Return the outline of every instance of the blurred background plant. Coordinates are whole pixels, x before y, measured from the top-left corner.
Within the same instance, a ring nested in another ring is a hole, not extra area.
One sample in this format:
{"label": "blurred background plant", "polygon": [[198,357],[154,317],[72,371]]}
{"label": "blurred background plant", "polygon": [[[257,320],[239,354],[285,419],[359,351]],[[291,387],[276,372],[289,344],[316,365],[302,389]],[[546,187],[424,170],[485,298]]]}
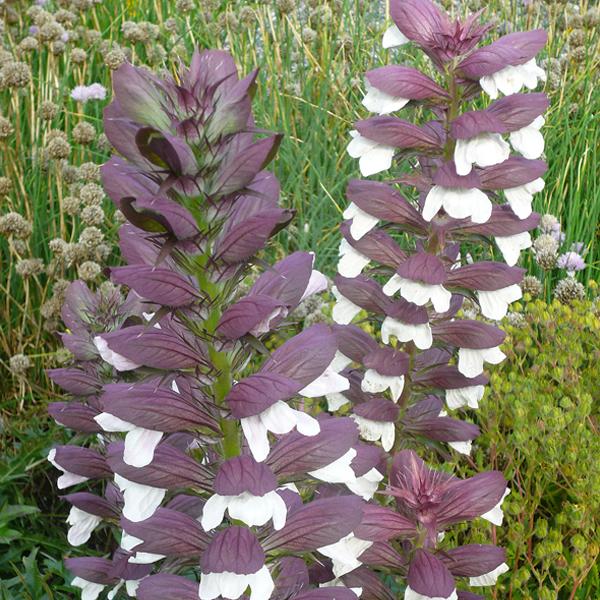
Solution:
{"label": "blurred background plant", "polygon": [[[57,348],[57,332],[61,330],[59,310],[68,281],[80,276],[93,286],[102,284],[102,269],[117,260],[113,250],[120,217],[99,186],[98,167],[109,156],[100,125],[101,113],[110,98],[110,73],[126,60],[158,70],[171,69],[180,59],[187,60],[194,45],[229,48],[243,71],[261,67],[256,98],[257,122],[285,135],[274,169],[283,186],[283,202],[298,212],[292,232],[278,240],[282,250],[315,249],[320,269],[333,276],[338,243],[337,225],[348,178],[358,175],[356,163],[344,157],[351,123],[362,114],[363,83],[357,75],[384,62],[381,44],[386,3],[367,0],[144,0],[6,0],[0,4],[0,371],[0,456],[0,598],[68,598],[60,558],[66,549],[62,520],[65,516],[50,492],[44,455],[61,434],[45,416],[46,401],[57,397],[42,370],[69,361],[69,355]],[[534,0],[445,0],[443,4],[458,14],[481,8],[496,18],[500,32],[544,26],[551,34],[544,65],[548,72],[546,88],[552,103],[546,119],[546,158],[550,167],[545,190],[535,196],[534,209],[553,215],[538,232],[533,251],[523,254],[523,264],[530,270],[527,292],[541,298],[509,317],[519,323],[522,317],[538,334],[558,327],[541,316],[552,309],[575,345],[598,344],[598,333],[570,322],[584,310],[592,311],[593,283],[600,264],[600,184],[597,175],[600,162],[600,89],[594,84],[600,61],[600,9],[593,0],[575,3]],[[501,371],[532,387],[522,394],[497,386],[494,393],[514,395],[527,416],[493,415],[480,451],[494,448],[500,456],[513,456],[516,431],[535,433],[543,404],[574,416],[565,424],[570,434],[557,441],[570,447],[592,447],[587,437],[597,421],[598,403],[587,405],[579,392],[597,379],[571,376],[560,386],[538,389],[517,355]],[[539,433],[541,449],[537,456],[527,443],[520,448],[534,477],[523,478],[523,498],[544,497],[539,510],[564,545],[566,567],[551,559],[552,569],[543,581],[564,581],[571,568],[571,523],[555,523],[562,509],[552,513],[565,493],[574,504],[588,506],[582,491],[571,491],[578,476],[569,470],[572,487],[556,482],[554,463],[544,455],[546,434]],[[531,571],[529,581],[514,585],[513,598],[539,598],[535,554],[518,563]],[[516,557],[525,548],[536,548],[528,521],[515,539],[504,540]],[[585,581],[596,581],[593,593],[581,582],[574,597],[563,591],[548,598],[595,598],[600,594],[594,569]],[[321,320],[330,308],[318,303],[297,319]],[[540,352],[533,358],[548,367],[562,356]],[[574,403],[568,411],[557,405],[564,395]],[[401,63],[411,48],[403,47],[394,58]],[[554,297],[567,304],[544,304]],[[547,460],[547,468],[540,469],[537,460]],[[498,446],[512,443],[511,453]],[[533,499],[527,514],[535,513]]]}

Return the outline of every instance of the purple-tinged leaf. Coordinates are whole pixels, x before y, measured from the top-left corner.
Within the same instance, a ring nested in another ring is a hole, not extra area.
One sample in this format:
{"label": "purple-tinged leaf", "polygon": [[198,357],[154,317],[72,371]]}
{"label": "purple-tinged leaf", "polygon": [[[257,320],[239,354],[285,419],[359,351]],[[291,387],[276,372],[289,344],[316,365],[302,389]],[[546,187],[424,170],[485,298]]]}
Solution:
{"label": "purple-tinged leaf", "polygon": [[506,96],[495,101],[486,109],[488,113],[492,114],[502,122],[508,131],[515,131],[530,125],[536,118],[544,113],[549,108],[549,100],[546,94],[542,93],[533,93],[521,94],[517,93]]}
{"label": "purple-tinged leaf", "polygon": [[415,535],[417,531],[415,523],[391,509],[383,506],[367,504],[363,509],[363,516],[360,525],[354,530],[354,534],[360,539],[369,540],[376,542],[386,542],[392,539],[406,537],[411,537]]}
{"label": "purple-tinged leaf", "polygon": [[456,286],[472,290],[489,291],[497,290],[511,285],[520,283],[526,270],[518,267],[511,267],[503,263],[488,261],[483,261],[466,265],[450,271],[447,278],[446,286]]}
{"label": "purple-tinged leaf", "polygon": [[238,496],[246,491],[255,496],[263,496],[277,488],[277,480],[271,469],[264,463],[259,463],[252,457],[248,455],[242,455],[225,461],[220,466],[215,478],[214,489],[216,493],[222,496]]}
{"label": "purple-tinged leaf", "polygon": [[139,600],[198,600],[198,583],[190,580],[184,577],[165,573],[160,573],[155,575],[151,575],[145,578],[141,581],[136,593]]}
{"label": "purple-tinged leaf", "polygon": [[440,140],[430,132],[407,121],[391,116],[378,116],[363,120],[355,123],[355,127],[361,135],[380,144],[397,148],[408,148],[426,151],[427,150],[439,150],[440,146]]}
{"label": "purple-tinged leaf", "polygon": [[381,286],[374,280],[362,275],[360,275],[355,278],[347,278],[337,274],[334,280],[335,285],[340,293],[354,304],[368,311],[380,314],[385,313],[387,308],[393,302],[383,292]]}
{"label": "purple-tinged leaf", "polygon": [[431,285],[437,285],[444,284],[447,278],[447,273],[446,268],[440,258],[434,255],[423,252],[419,252],[412,255],[398,267],[397,272],[402,278],[425,283]]}
{"label": "purple-tinged leaf", "polygon": [[498,328],[492,325],[478,321],[462,319],[458,320],[436,323],[432,328],[434,337],[442,340],[446,343],[456,347],[475,349],[485,349],[500,346],[506,337],[504,332]]}
{"label": "purple-tinged leaf", "polygon": [[77,508],[87,513],[105,518],[119,518],[119,513],[118,508],[104,498],[87,492],[79,492],[62,496],[62,498]]}
{"label": "purple-tinged leaf", "polygon": [[84,433],[97,433],[103,430],[93,418],[100,412],[98,410],[81,402],[72,401],[70,402],[62,402],[50,403],[48,406],[48,413],[55,421],[65,427]]}
{"label": "purple-tinged leaf", "polygon": [[53,382],[67,392],[75,396],[87,396],[96,394],[101,387],[100,379],[95,369],[89,368],[71,367],[67,368],[49,369],[45,371]]}
{"label": "purple-tinged leaf", "polygon": [[485,189],[495,190],[516,187],[523,185],[541,177],[547,170],[547,164],[541,160],[532,160],[517,156],[511,156],[505,161],[499,164],[484,168],[479,171],[481,186]]}
{"label": "purple-tinged leaf", "polygon": [[507,125],[495,114],[488,110],[478,110],[464,113],[452,121],[450,128],[451,136],[455,139],[470,139],[482,133],[505,133],[509,131]]}
{"label": "purple-tinged leaf", "polygon": [[253,574],[262,568],[265,562],[265,553],[258,540],[249,528],[233,526],[218,532],[213,538],[208,548],[202,556],[201,563],[202,573],[220,573],[227,572],[241,574]]}
{"label": "purple-tinged leaf", "polygon": [[112,576],[113,562],[110,560],[98,557],[77,557],[75,558],[66,558],[64,562],[68,570],[72,572],[75,576],[90,582],[106,585],[113,585],[118,583],[118,577]]}
{"label": "purple-tinged leaf", "polygon": [[396,241],[391,236],[381,229],[372,230],[366,234],[358,241],[353,239],[350,233],[348,222],[344,222],[340,227],[341,233],[349,244],[360,253],[372,260],[395,269],[400,264],[406,259],[406,254],[401,249]]}
{"label": "purple-tinged leaf", "polygon": [[389,65],[367,71],[365,75],[367,80],[372,86],[381,91],[392,96],[413,100],[423,100],[431,98],[448,98],[448,93],[430,78],[417,69],[410,67],[398,65]]}
{"label": "purple-tinged leaf", "polygon": [[438,556],[455,577],[476,577],[493,571],[499,566],[506,561],[506,553],[504,549],[493,545],[469,544],[446,550],[438,554]]}
{"label": "purple-tinged leaf", "polygon": [[244,297],[224,311],[219,322],[217,329],[223,336],[229,339],[238,339],[247,334],[264,322],[264,327],[259,327],[260,331],[256,334],[263,333],[262,329],[267,329],[271,320],[282,313],[282,311],[287,311],[285,303],[278,299],[267,295],[261,295],[257,294]]}
{"label": "purple-tinged leaf", "polygon": [[455,590],[455,582],[450,572],[440,559],[426,551],[421,549],[417,549],[410,563],[407,582],[410,588],[419,594],[429,597],[449,598]]}

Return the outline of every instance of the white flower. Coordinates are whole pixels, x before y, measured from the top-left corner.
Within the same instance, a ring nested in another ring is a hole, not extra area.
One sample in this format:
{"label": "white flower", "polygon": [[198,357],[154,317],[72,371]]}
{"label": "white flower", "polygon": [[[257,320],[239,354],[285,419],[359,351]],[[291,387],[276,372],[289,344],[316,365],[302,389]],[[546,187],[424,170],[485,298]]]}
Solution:
{"label": "white flower", "polygon": [[347,147],[348,154],[354,158],[358,158],[361,174],[366,177],[386,170],[391,167],[393,158],[395,151],[395,147],[380,144],[361,135],[354,130],[349,133],[353,138]]}
{"label": "white flower", "polygon": [[362,237],[376,226],[379,220],[378,218],[371,215],[361,209],[355,203],[350,203],[343,213],[343,219],[352,219],[352,222],[350,226],[350,232],[353,239],[360,240]]}
{"label": "white flower", "polygon": [[502,563],[495,569],[488,573],[475,577],[469,577],[469,585],[474,587],[483,586],[488,586],[495,585],[499,576],[500,575],[509,571],[509,567],[506,563]]}
{"label": "white flower", "polygon": [[545,122],[543,116],[538,116],[532,123],[525,127],[510,133],[509,138],[511,144],[515,150],[519,152],[527,159],[536,159],[541,156],[544,150],[544,138],[540,131]]}
{"label": "white flower", "polygon": [[333,560],[333,572],[336,577],[340,577],[352,571],[362,565],[359,559],[360,555],[372,545],[373,541],[362,540],[351,533],[333,544],[318,548],[319,552]]}
{"label": "white flower", "polygon": [[123,530],[122,534],[120,547],[127,551],[133,552],[133,556],[129,558],[128,562],[134,564],[151,564],[166,557],[163,555],[145,552],[136,552],[134,548],[143,543],[143,540],[127,533]]}
{"label": "white flower", "polygon": [[544,70],[537,66],[534,57],[524,64],[513,66],[510,65],[490,75],[484,76],[480,79],[480,84],[484,91],[493,99],[498,98],[499,92],[508,95],[518,93],[524,85],[531,90],[536,89],[539,80],[546,82],[546,74]]}
{"label": "white flower", "polygon": [[391,48],[400,46],[405,44],[410,41],[399,29],[395,24],[394,24],[385,31],[382,42],[383,48]]}
{"label": "white flower", "polygon": [[408,585],[405,591],[404,600],[457,600],[458,598],[456,590],[453,591],[450,596],[446,597],[439,597],[441,596],[434,597],[428,596],[417,592],[410,588]]}
{"label": "white flower", "polygon": [[385,451],[389,451],[393,447],[395,439],[395,424],[392,422],[377,421],[361,417],[357,415],[351,415],[351,418],[357,423],[361,437],[368,441],[376,441],[381,440],[382,446]]}
{"label": "white flower", "polygon": [[405,106],[410,100],[410,99],[392,95],[384,92],[371,85],[367,79],[365,82],[367,92],[362,102],[363,105],[371,112],[381,114],[388,114],[399,110]]}
{"label": "white flower", "polygon": [[346,239],[342,239],[339,248],[340,259],[337,266],[338,271],[343,277],[353,278],[359,275],[367,264],[370,262],[370,259],[351,246]]}
{"label": "white flower", "polygon": [[336,360],[335,355],[332,362],[319,377],[300,390],[297,394],[309,398],[315,398],[325,396],[328,394],[341,392],[349,389],[349,381],[337,372],[333,365]]}
{"label": "white flower", "polygon": [[99,596],[105,586],[104,585],[88,581],[80,577],[76,577],[72,580],[71,584],[73,587],[77,587],[81,589],[81,600],[96,600]]}
{"label": "white flower", "polygon": [[94,83],[88,86],[80,85],[74,88],[71,93],[71,98],[77,101],[85,103],[90,100],[105,100],[107,91],[105,87],[98,83]]}
{"label": "white flower", "polygon": [[288,312],[287,308],[280,306],[281,307],[276,307],[273,311],[251,329],[248,332],[256,337],[269,332],[271,328],[271,321],[278,317],[284,318],[287,316]]}
{"label": "white flower", "polygon": [[107,412],[102,412],[93,418],[102,428],[105,432],[127,432],[125,439],[123,459],[126,464],[136,467],[144,467],[151,463],[154,456],[154,452],[156,447],[162,438],[163,432],[142,428],[121,419]]}
{"label": "white flower", "polygon": [[473,378],[483,373],[483,366],[484,362],[494,364],[498,364],[503,361],[506,356],[497,346],[491,348],[477,349],[463,348],[459,348],[458,359],[458,366],[459,372],[469,378]]}
{"label": "white flower", "polygon": [[473,164],[483,167],[490,166],[504,162],[510,156],[510,147],[500,134],[486,132],[469,139],[461,139],[457,140],[454,153],[454,159],[457,174],[463,176],[467,175],[471,172]]}
{"label": "white flower", "polygon": [[390,336],[395,336],[401,342],[413,341],[417,347],[422,350],[430,348],[432,344],[432,332],[429,323],[412,325],[405,323],[388,316],[384,319],[381,329],[381,336],[384,344],[389,344]]}
{"label": "white flower", "polygon": [[326,395],[328,410],[332,412],[339,410],[343,406],[349,402],[349,401],[343,394],[339,393],[330,394]]}
{"label": "white flower", "polygon": [[[310,296],[325,290],[328,286],[328,282],[326,276],[318,270],[313,269],[311,273],[307,287],[304,292],[301,298],[300,302],[301,302]],[[313,264],[314,262],[314,253],[311,253],[313,257]]]}
{"label": "white flower", "polygon": [[538,192],[544,189],[545,183],[543,179],[537,178],[531,182],[512,188],[505,189],[504,192],[508,202],[513,212],[521,219],[528,218],[532,211],[533,194]]}
{"label": "white flower", "polygon": [[379,486],[379,483],[384,479],[384,475],[380,473],[377,469],[373,468],[368,471],[368,472],[361,476],[356,478],[354,482],[350,481],[345,482],[345,485],[355,494],[362,497],[364,500],[368,500],[372,499]]}
{"label": "white flower", "polygon": [[338,350],[336,350],[336,353],[330,367],[336,372],[342,371],[346,367],[353,362],[352,359],[346,356]]}
{"label": "white flower", "polygon": [[136,597],[138,588],[141,580],[121,580],[107,595],[107,600],[112,600],[116,595],[120,588],[125,584],[126,593],[130,597]]}
{"label": "white flower", "polygon": [[388,376],[379,374],[375,369],[367,369],[363,377],[361,384],[362,391],[372,393],[378,393],[383,392],[389,388],[394,402],[397,402],[401,395],[404,387],[404,376]]}
{"label": "white flower", "polygon": [[78,546],[88,541],[94,529],[99,525],[102,520],[99,516],[88,513],[72,505],[66,521],[70,526],[67,537],[69,543],[73,546]]}
{"label": "white flower", "polygon": [[[319,584],[319,587],[323,588],[326,587],[346,587],[342,580],[338,578],[331,580],[331,581]],[[363,587],[351,587],[350,589],[359,599],[361,595],[363,590]]]}
{"label": "white flower", "polygon": [[93,341],[102,359],[119,371],[127,371],[135,369],[141,366],[140,364],[136,363],[113,351],[109,348],[107,343],[101,336],[94,336]]}
{"label": "white flower", "polygon": [[345,483],[349,481],[354,481],[356,478],[355,474],[350,465],[357,454],[355,448],[350,448],[346,453],[331,463],[318,469],[308,472],[308,474],[315,478],[328,483]]}
{"label": "white flower", "polygon": [[485,388],[483,385],[478,385],[446,390],[446,404],[451,409],[456,409],[465,406],[476,409],[479,408],[479,402],[483,396]]}
{"label": "white flower", "polygon": [[301,411],[295,410],[283,401],[278,401],[257,415],[241,418],[242,429],[252,454],[256,461],[260,462],[266,459],[270,449],[268,437],[268,431],[281,435],[289,432],[295,428],[304,436],[313,436],[318,434],[320,430],[319,422],[311,416]]}
{"label": "white flower", "polygon": [[136,522],[142,521],[152,516],[160,505],[166,493],[166,489],[149,486],[130,481],[115,473],[114,481],[123,494],[124,502],[123,511],[123,515],[131,521]]}
{"label": "white flower", "polygon": [[332,317],[335,323],[346,325],[350,323],[352,320],[362,309],[340,293],[336,286],[332,286],[332,292],[336,299],[336,303],[333,307],[332,312]]}
{"label": "white flower", "polygon": [[480,306],[483,315],[490,319],[496,320],[500,320],[506,316],[509,304],[518,300],[522,297],[522,291],[519,285],[515,284],[493,291],[477,291]]}
{"label": "white flower", "polygon": [[501,499],[496,506],[489,511],[480,516],[493,524],[497,526],[501,526],[503,522],[504,515],[503,511],[501,507],[504,500],[510,493],[510,488],[506,488],[506,489]]}
{"label": "white flower", "polygon": [[64,473],[57,479],[57,485],[59,489],[63,489],[71,486],[88,480],[90,478],[79,475],[70,472],[66,470],[57,463],[55,459],[56,455],[56,449],[50,449],[47,459],[54,467],[62,471]]}
{"label": "white flower", "polygon": [[472,448],[472,443],[471,439],[466,441],[457,441],[447,442],[449,446],[459,453],[465,455],[470,456]]}
{"label": "white flower", "polygon": [[427,221],[431,221],[434,216],[439,212],[440,208],[444,208],[445,212],[452,218],[457,219],[471,218],[474,223],[484,223],[488,221],[492,212],[492,204],[487,195],[477,188],[448,188],[438,185],[434,185],[426,196],[422,217]]}
{"label": "white flower", "polygon": [[511,236],[495,236],[495,241],[503,256],[505,261],[509,266],[513,266],[518,262],[520,255],[520,251],[529,248],[532,244],[532,240],[529,232],[525,231]]}
{"label": "white flower", "polygon": [[392,296],[399,290],[402,297],[418,306],[422,306],[431,301],[436,312],[440,313],[444,313],[448,311],[450,306],[451,293],[439,284],[428,284],[403,278],[395,273],[383,287],[383,291],[387,296]]}
{"label": "white flower", "polygon": [[240,520],[249,526],[262,526],[272,519],[274,530],[281,530],[285,524],[287,515],[287,508],[283,498],[274,490],[260,496],[256,496],[246,491],[238,495],[228,495],[224,496],[215,494],[209,498],[205,505],[202,513],[201,524],[205,531],[209,531],[220,525],[223,520],[226,510],[232,519]]}
{"label": "white flower", "polygon": [[250,600],[269,600],[274,589],[274,584],[270,572],[265,564],[260,570],[252,574],[239,574],[231,572],[211,573],[202,573],[199,589],[199,596],[200,600],[213,600],[220,596],[227,599],[234,600],[240,597],[249,585],[251,589]]}

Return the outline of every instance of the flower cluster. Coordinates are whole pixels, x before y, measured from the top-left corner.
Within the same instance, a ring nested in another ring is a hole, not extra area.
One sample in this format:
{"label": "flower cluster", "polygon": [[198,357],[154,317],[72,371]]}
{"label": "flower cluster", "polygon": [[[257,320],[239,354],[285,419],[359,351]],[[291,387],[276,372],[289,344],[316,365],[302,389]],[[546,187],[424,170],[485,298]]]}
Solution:
{"label": "flower cluster", "polygon": [[[512,35],[475,50],[490,28],[476,24],[477,16],[453,24],[428,0],[392,1],[394,26],[384,37],[385,46],[412,41],[427,53],[437,68],[439,82],[410,67],[393,66],[369,72],[366,106],[381,115],[358,123],[349,150],[366,176],[390,168],[399,148],[402,158],[418,157],[420,168],[391,182],[417,188],[419,201],[406,201],[395,184],[351,181],[335,292],[334,326],[317,322],[270,352],[267,339],[305,299],[327,286],[310,253],[297,252],[270,266],[261,255],[270,238],[289,223],[293,213],[279,206],[279,183],[266,168],[281,139],[256,128],[250,107],[256,72],[239,80],[232,58],[222,51],[195,52],[190,67],[164,80],[126,63],[113,72],[114,100],[104,113],[105,132],[117,153],[102,167],[104,189],[128,221],[120,229],[121,254],[127,265],[110,269],[112,282],[129,290],[126,296],[113,286],[92,293],[82,281],[70,285],[63,310],[64,341],[76,362],[48,374],[73,397],[49,407],[56,421],[83,434],[84,444],[54,447],[47,458],[60,470],[59,489],[89,481],[95,490],[70,493],[69,542],[84,545],[97,527],[114,526],[119,544],[110,558],[82,557],[66,561],[85,600],[122,593],[145,600],[241,598],[249,591],[250,599],[344,600],[392,598],[399,585],[406,600],[471,600],[480,596],[457,588],[456,579],[472,586],[492,585],[507,568],[503,549],[490,545],[446,546],[443,532],[458,522],[481,518],[500,526],[507,485],[501,473],[492,471],[464,480],[426,466],[411,447],[423,442],[444,452],[442,444],[467,454],[479,428],[446,413],[476,407],[487,381],[482,366],[502,361],[503,332],[486,322],[456,318],[464,297],[478,302],[484,316],[498,321],[519,296],[523,270],[514,266],[539,217],[530,210],[533,193],[541,188],[543,138],[539,133],[547,103],[543,94],[518,94],[523,85],[532,89],[543,74],[532,59],[545,42],[543,31]],[[508,263],[462,259],[460,243],[492,238]],[[387,114],[413,103],[431,109],[436,118],[420,127]],[[459,114],[462,104],[483,91],[497,98],[487,109]],[[350,321],[364,313],[382,343]],[[249,290],[242,285],[252,265],[262,271]]]}

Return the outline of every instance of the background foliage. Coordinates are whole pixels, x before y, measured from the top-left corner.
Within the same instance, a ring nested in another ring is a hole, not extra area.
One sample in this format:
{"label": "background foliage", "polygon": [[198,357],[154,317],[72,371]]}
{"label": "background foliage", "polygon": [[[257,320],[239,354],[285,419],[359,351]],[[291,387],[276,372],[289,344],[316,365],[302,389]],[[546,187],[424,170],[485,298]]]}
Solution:
{"label": "background foliage", "polygon": [[[0,216],[16,211],[32,226],[30,237],[0,234],[0,471],[0,598],[70,598],[60,558],[67,552],[64,523],[66,512],[51,485],[44,455],[64,434],[45,417],[45,401],[56,397],[42,371],[67,359],[57,350],[58,310],[66,281],[82,274],[99,283],[99,269],[118,260],[113,248],[119,219],[107,200],[99,200],[103,216],[84,215],[85,185],[96,181],[92,163],[101,164],[109,152],[101,135],[101,112],[106,101],[76,102],[69,97],[74,86],[99,82],[110,90],[110,72],[125,57],[154,69],[169,68],[181,58],[186,61],[193,46],[229,48],[244,72],[261,66],[256,102],[259,125],[286,134],[274,167],[283,187],[283,202],[298,212],[292,233],[279,240],[281,250],[316,249],[321,270],[333,276],[343,195],[348,178],[358,175],[356,162],[347,158],[345,150],[352,121],[367,114],[360,104],[363,92],[362,72],[388,62],[379,43],[385,24],[385,3],[355,0],[264,1],[166,0],[71,0],[46,2],[43,16],[26,1],[3,2],[2,48],[0,55]],[[479,417],[483,432],[474,461],[488,464],[487,455],[514,481],[509,524],[497,533],[499,542],[509,547],[515,569],[496,593],[498,598],[594,598],[600,596],[598,569],[590,566],[598,550],[598,481],[597,390],[600,335],[596,306],[586,300],[571,307],[539,300],[522,307],[522,318],[512,316],[510,358],[495,374],[491,391]],[[600,145],[600,91],[593,77],[600,64],[599,12],[593,1],[577,3],[505,0],[454,2],[456,15],[485,6],[487,16],[495,16],[500,32],[543,26],[550,32],[546,63],[551,104],[546,127],[547,188],[535,198],[535,210],[559,216],[567,245],[584,242],[588,267],[577,276],[585,284],[598,273],[600,248],[600,185],[598,177]],[[27,64],[30,75],[26,82],[10,80],[14,61]],[[27,354],[29,369],[9,371],[11,356]],[[546,274],[545,296],[548,301],[558,273]],[[67,256],[58,256],[56,237],[71,245]],[[530,254],[525,260],[532,273],[541,274]],[[94,133],[83,136],[79,123],[91,124]],[[402,63],[407,49],[399,50],[395,60]],[[56,142],[58,129],[68,146]],[[101,235],[84,233],[95,226]]]}

